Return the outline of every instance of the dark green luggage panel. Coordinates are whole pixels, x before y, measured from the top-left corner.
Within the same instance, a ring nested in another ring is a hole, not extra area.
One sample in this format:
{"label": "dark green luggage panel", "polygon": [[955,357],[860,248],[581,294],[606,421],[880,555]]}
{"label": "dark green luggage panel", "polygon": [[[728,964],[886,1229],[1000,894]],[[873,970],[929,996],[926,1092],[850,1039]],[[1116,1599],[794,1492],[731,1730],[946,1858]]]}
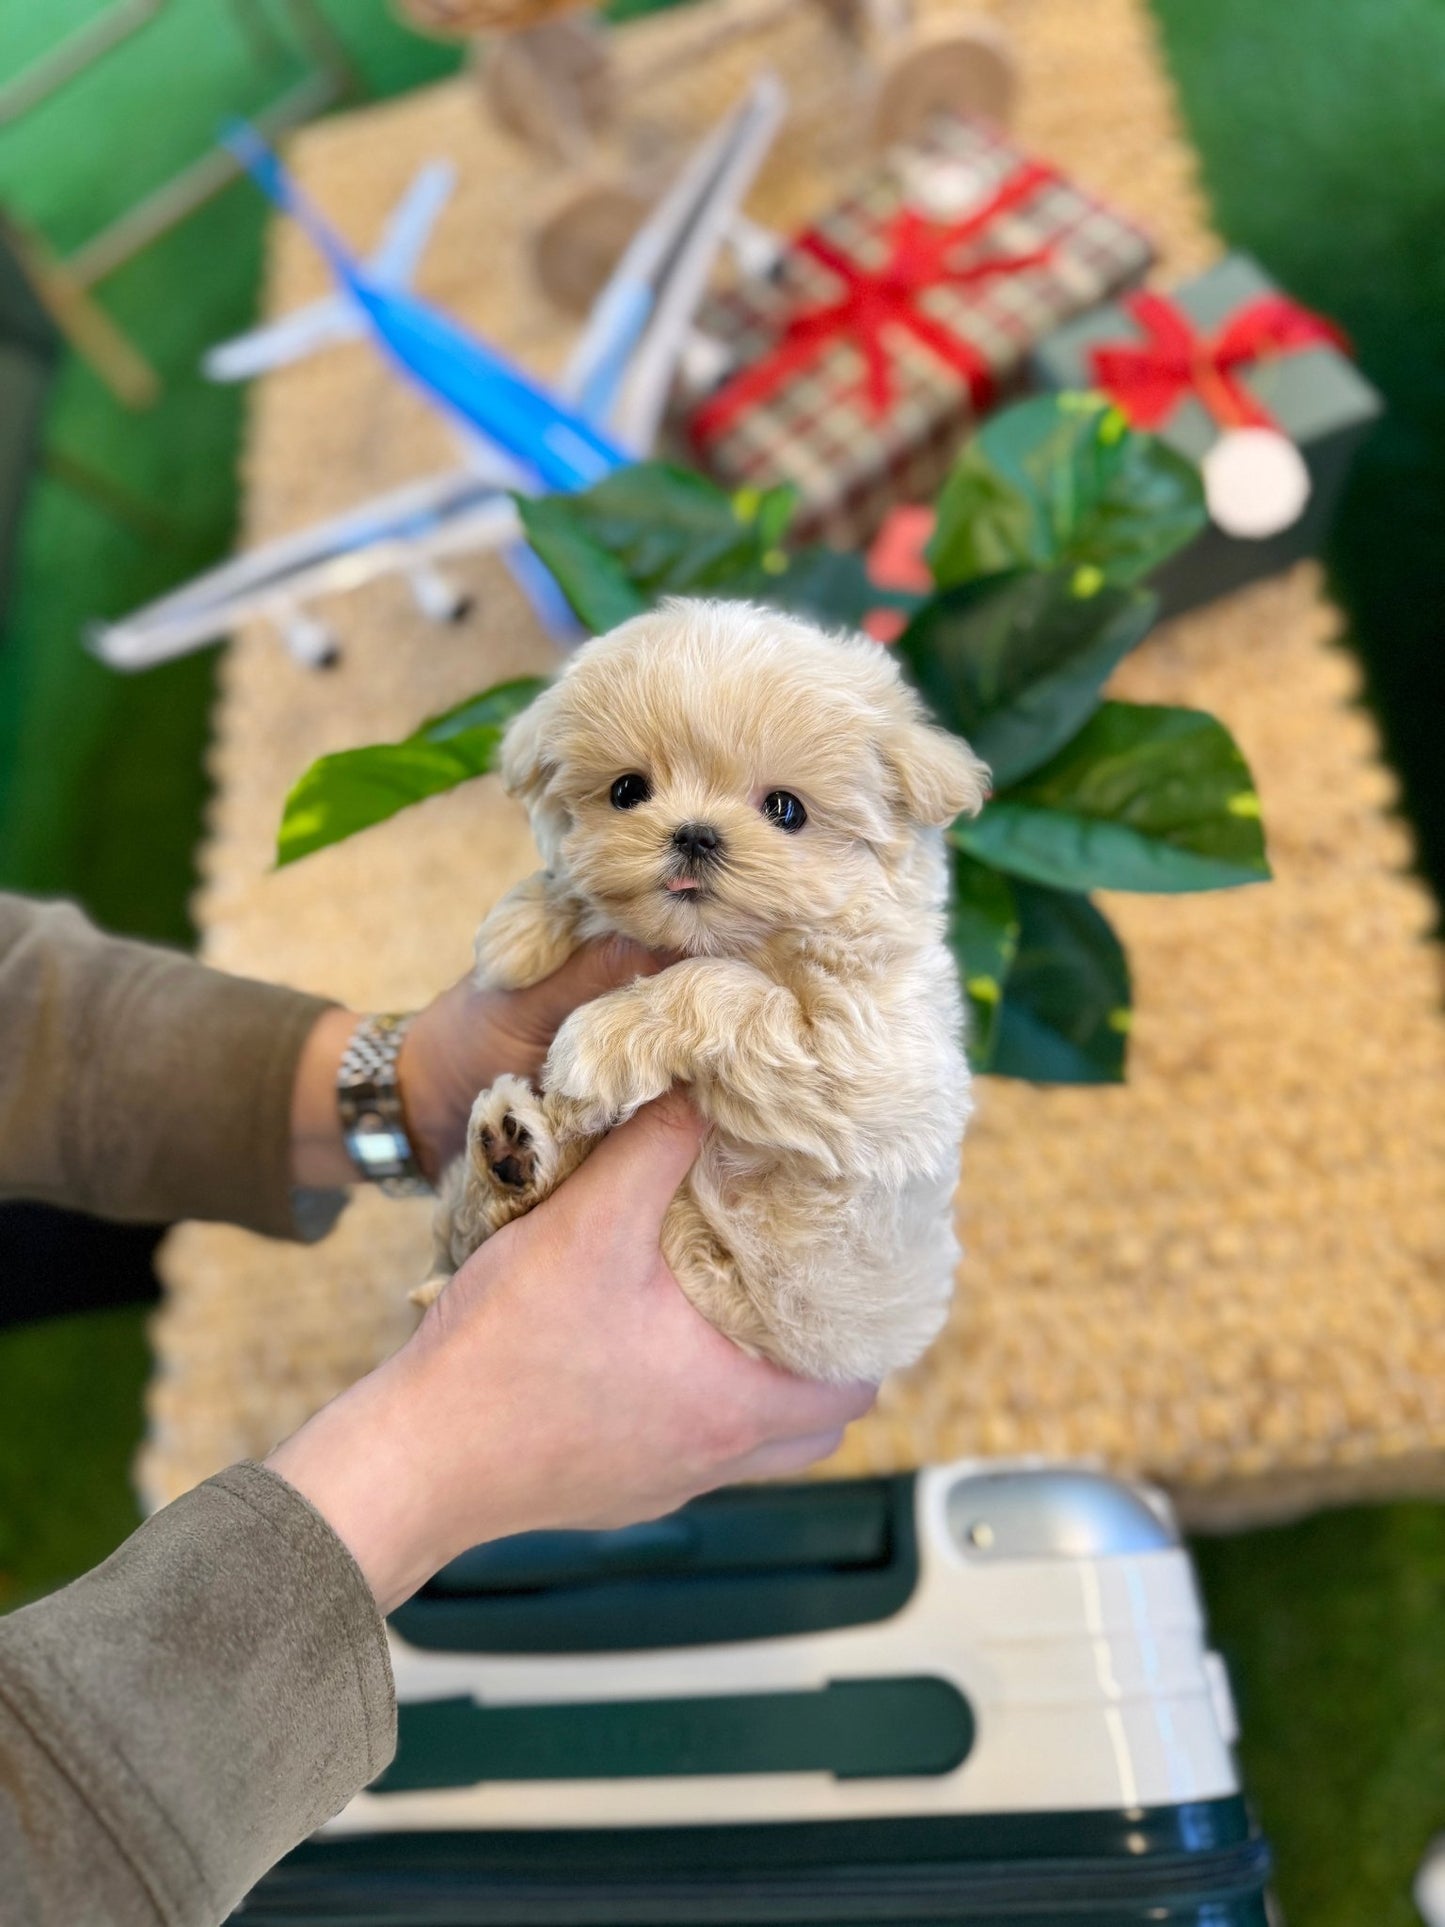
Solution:
{"label": "dark green luggage panel", "polygon": [[237,1927],[871,1927],[1144,1927],[1269,1927],[1265,1896],[1270,1856],[1239,1798],[1148,1811],[1001,1815],[740,1826],[369,1835],[309,1842],[260,1883],[234,1918]]}

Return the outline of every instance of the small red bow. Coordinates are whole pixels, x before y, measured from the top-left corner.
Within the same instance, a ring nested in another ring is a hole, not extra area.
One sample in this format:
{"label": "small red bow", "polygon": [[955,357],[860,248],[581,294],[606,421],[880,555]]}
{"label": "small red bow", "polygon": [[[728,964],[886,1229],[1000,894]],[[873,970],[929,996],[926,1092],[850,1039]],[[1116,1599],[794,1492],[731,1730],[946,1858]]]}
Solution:
{"label": "small red bow", "polygon": [[881,414],[893,396],[893,365],[887,334],[892,329],[905,330],[963,376],[976,400],[987,393],[993,373],[981,352],[919,307],[919,297],[933,286],[970,284],[1040,265],[1050,254],[1047,247],[1024,254],[957,261],[956,252],[978,238],[1001,215],[1057,177],[1051,169],[1032,162],[1018,169],[986,204],[958,223],[936,226],[911,208],[901,209],[884,230],[890,253],[880,269],[864,269],[814,230],[799,237],[795,245],[831,271],[844,285],[839,299],[792,315],[772,353],[737,374],[694,413],[693,436],[702,442],[723,432],[744,412],[767,399],[836,341],[853,340],[865,358],[865,388],[872,410]]}
{"label": "small red bow", "polygon": [[1222,427],[1274,427],[1272,416],[1241,382],[1241,371],[1270,357],[1322,346],[1347,347],[1344,337],[1331,323],[1281,295],[1265,295],[1244,306],[1213,336],[1201,335],[1177,304],[1156,293],[1140,292],[1127,297],[1121,304],[1146,335],[1143,343],[1100,343],[1089,352],[1093,380],[1123,411],[1133,425],[1148,430],[1162,426],[1181,402],[1193,396]]}

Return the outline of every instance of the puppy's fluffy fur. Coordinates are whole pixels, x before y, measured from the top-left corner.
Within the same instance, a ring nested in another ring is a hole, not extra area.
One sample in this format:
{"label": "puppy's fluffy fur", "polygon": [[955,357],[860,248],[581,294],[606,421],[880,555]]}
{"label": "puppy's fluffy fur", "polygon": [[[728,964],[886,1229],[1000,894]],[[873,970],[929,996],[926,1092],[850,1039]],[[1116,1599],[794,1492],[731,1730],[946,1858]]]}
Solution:
{"label": "puppy's fluffy fur", "polygon": [[[874,1379],[919,1357],[944,1322],[957,1256],[950,1208],[969,1096],[956,968],[943,940],[946,869],[940,827],[982,804],[988,774],[962,741],[931,724],[885,649],[750,605],[675,600],[582,647],[557,682],[509,727],[500,756],[504,785],[527,804],[546,867],[500,901],[477,935],[479,981],[519,987],[547,977],[584,940],[615,932],[685,959],[578,1009],[556,1035],[538,1093],[508,1077],[477,1098],[465,1153],[446,1176],[437,1221],[437,1276],[415,1296],[425,1303],[479,1243],[555,1188],[607,1129],[680,1080],[714,1128],[665,1218],[662,1248],[685,1293],[712,1322],[744,1347],[820,1380]],[[791,833],[762,807],[780,789],[801,800],[807,821]],[[703,824],[717,845],[688,855],[674,832]],[[617,807],[612,787],[624,774],[645,779],[624,791],[632,806]]]}

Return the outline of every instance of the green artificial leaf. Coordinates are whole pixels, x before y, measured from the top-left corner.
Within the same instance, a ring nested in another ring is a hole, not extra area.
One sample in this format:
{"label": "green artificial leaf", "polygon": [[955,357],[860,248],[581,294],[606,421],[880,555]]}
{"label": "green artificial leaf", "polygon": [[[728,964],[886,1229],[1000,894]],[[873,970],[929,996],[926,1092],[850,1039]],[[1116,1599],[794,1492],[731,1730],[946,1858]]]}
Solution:
{"label": "green artificial leaf", "polygon": [[1012,783],[1039,767],[1071,740],[1098,704],[1101,687],[1120,659],[1139,643],[1152,625],[1158,602],[1147,590],[1100,583],[1087,596],[1077,593],[1076,571],[1018,572],[968,582],[932,598],[916,614],[896,645],[911,677],[942,722],[964,736],[992,770],[996,789]]}
{"label": "green artificial leaf", "polygon": [[965,446],[942,492],[929,560],[940,588],[1017,568],[1068,568],[1085,584],[1133,583],[1146,576],[1203,530],[1207,516],[1197,469],[1156,437],[1131,429],[1121,411],[1099,395],[1068,393],[1029,400],[995,415]]}
{"label": "green artificial leaf", "polygon": [[278,835],[277,865],[284,866],[383,820],[414,803],[491,771],[507,722],[526,707],[546,685],[542,678],[522,678],[492,687],[422,724],[411,736],[399,742],[358,747],[320,758],[303,774],[287,796]]}
{"label": "green artificial leaf", "polygon": [[1110,702],[1104,705],[1060,754],[1022,783],[995,797],[976,820],[960,819],[947,833],[956,846],[1009,873],[1062,889],[1109,888],[1149,892],[1178,892],[1227,887],[1268,878],[1257,796],[1247,765],[1227,730],[1216,719],[1198,711]]}
{"label": "green artificial leaf", "polygon": [[1005,986],[990,1069],[993,1074],[1053,1085],[1122,1082],[1131,1009],[1129,972],[1123,949],[1108,923],[1086,897],[1019,882],[1015,887],[1019,924],[1017,950]]}
{"label": "green artificial leaf", "polygon": [[1013,884],[1002,874],[954,850],[947,940],[956,959],[969,1010],[968,1040],[970,1061],[976,1072],[990,1068],[1005,987],[1019,939],[1019,923]]}
{"label": "green artificial leaf", "polygon": [[580,525],[572,509],[573,497],[552,496],[532,499],[517,497],[519,511],[530,546],[550,571],[574,611],[588,629],[598,635],[645,611],[650,601],[635,588],[621,562]]}
{"label": "green artificial leaf", "polygon": [[827,627],[858,629],[869,610],[882,606],[895,606],[892,593],[880,590],[868,580],[865,558],[855,553],[834,550],[818,545],[785,554],[783,568],[761,569],[734,583],[722,585],[717,593],[759,601],[809,618]]}
{"label": "green artificial leaf", "polygon": [[623,468],[584,492],[539,498],[517,497],[518,510],[529,542],[551,570],[582,621],[597,634],[638,612],[665,594],[708,593],[735,595],[738,577],[787,567],[780,545],[795,499],[791,489],[725,491],[699,475],[667,463],[647,462]]}

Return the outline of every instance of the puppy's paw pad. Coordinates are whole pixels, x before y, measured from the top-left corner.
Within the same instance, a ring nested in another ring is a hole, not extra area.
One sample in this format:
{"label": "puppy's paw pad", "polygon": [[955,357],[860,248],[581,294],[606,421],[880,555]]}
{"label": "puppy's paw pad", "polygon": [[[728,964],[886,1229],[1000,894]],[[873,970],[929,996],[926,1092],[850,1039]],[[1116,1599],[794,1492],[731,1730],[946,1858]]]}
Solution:
{"label": "puppy's paw pad", "polygon": [[513,1190],[525,1190],[532,1182],[536,1173],[537,1158],[531,1131],[508,1109],[502,1113],[494,1128],[491,1124],[479,1125],[477,1135],[478,1149],[496,1181]]}
{"label": "puppy's paw pad", "polygon": [[550,1149],[550,1132],[538,1097],[522,1079],[504,1075],[478,1097],[470,1120],[469,1139],[473,1168],[484,1181],[515,1196],[525,1193],[547,1178],[545,1167]]}

